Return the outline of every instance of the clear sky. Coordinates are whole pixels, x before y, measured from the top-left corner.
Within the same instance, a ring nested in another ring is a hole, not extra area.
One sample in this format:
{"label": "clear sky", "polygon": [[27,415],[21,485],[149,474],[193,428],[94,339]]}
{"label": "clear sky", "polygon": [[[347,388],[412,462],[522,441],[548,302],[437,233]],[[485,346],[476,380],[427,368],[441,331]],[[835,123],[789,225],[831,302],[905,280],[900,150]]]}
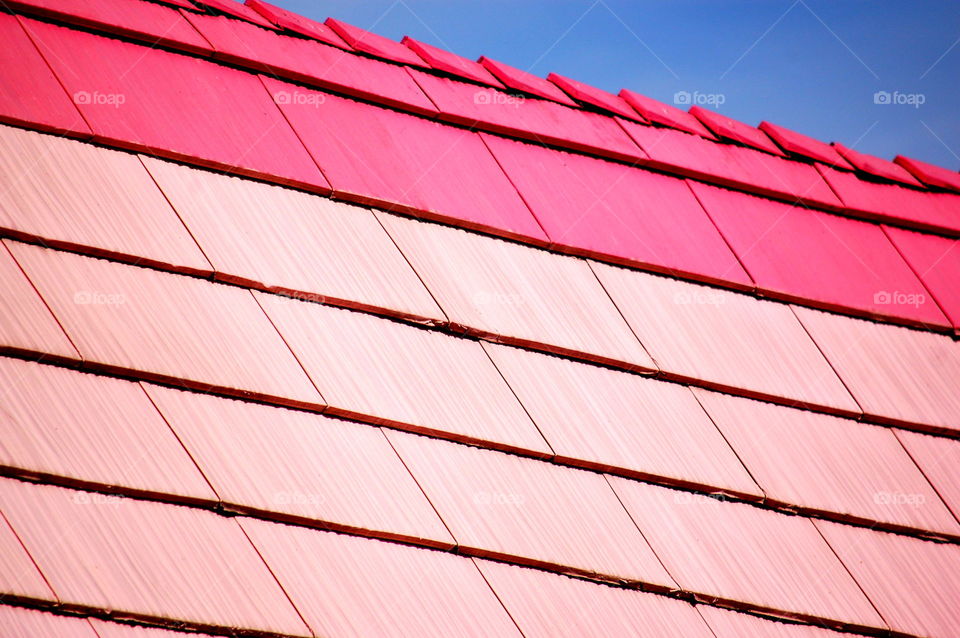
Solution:
{"label": "clear sky", "polygon": [[543,76],[553,71],[617,93],[622,86],[670,103],[678,92],[685,92],[702,105],[754,125],[765,119],[826,141],[836,141],[891,160],[898,153],[959,170],[960,158],[960,1],[944,0],[511,0],[272,0],[276,4],[320,21],[329,15],[395,39],[408,35],[474,59],[482,54]]}

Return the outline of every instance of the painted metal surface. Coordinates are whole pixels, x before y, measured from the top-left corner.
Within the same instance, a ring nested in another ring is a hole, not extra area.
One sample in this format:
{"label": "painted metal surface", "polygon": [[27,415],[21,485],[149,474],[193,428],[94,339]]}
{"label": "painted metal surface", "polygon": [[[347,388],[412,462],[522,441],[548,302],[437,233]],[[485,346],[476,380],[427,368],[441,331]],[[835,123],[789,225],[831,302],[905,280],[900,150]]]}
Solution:
{"label": "painted metal surface", "polygon": [[827,143],[769,122],[764,121],[757,127],[772,139],[786,152],[818,161],[839,169],[848,170],[854,168],[837,152],[836,148]]}
{"label": "painted metal surface", "polygon": [[676,107],[627,89],[622,89],[618,95],[647,120],[661,125],[670,127],[709,139],[715,139],[713,134],[693,115]]}
{"label": "painted metal surface", "polygon": [[503,63],[481,56],[478,61],[483,66],[501,81],[507,87],[573,107],[578,105],[558,87],[547,79],[541,78],[530,73]]}
{"label": "painted metal surface", "polygon": [[269,29],[276,29],[275,25],[249,6],[235,0],[195,0],[197,4],[208,7],[216,12],[222,13],[241,20]]}
{"label": "painted metal surface", "polygon": [[923,188],[923,184],[912,175],[903,167],[893,162],[878,157],[863,153],[847,147],[835,141],[833,146],[847,161],[860,171],[888,180]]}
{"label": "painted metal surface", "polygon": [[[951,510],[956,518],[960,521],[960,474],[956,470],[960,465],[960,441],[913,432],[898,429],[894,431],[898,439],[941,498]],[[916,503],[920,499],[907,496],[908,492],[900,499]]]}
{"label": "painted metal surface", "polygon": [[56,636],[66,638],[105,638],[94,631],[88,619],[61,615],[25,608],[2,605],[0,609],[0,624],[9,638],[38,638],[44,636]]}
{"label": "painted metal surface", "polygon": [[960,329],[960,240],[924,233],[917,232],[884,225],[883,230],[906,261],[924,284],[931,297],[939,306],[955,328]]}
{"label": "painted metal surface", "polygon": [[315,21],[264,1],[265,0],[246,0],[245,4],[259,14],[274,24],[282,28],[317,40],[324,43],[344,49],[350,49],[349,45],[328,26],[320,22]]}
{"label": "painted metal surface", "polygon": [[[6,595],[22,598],[57,601],[57,598],[31,556],[24,547],[23,541],[7,522],[11,514],[6,514],[7,503],[5,498],[2,502],[3,510],[0,514],[0,560],[0,590]],[[4,483],[10,482],[3,478]],[[5,609],[3,605],[0,610]]]}
{"label": "painted metal surface", "polygon": [[587,84],[555,73],[550,73],[547,79],[573,98],[579,101],[631,120],[644,122],[645,120],[641,114],[632,108],[620,97]]}
{"label": "painted metal surface", "polygon": [[757,616],[705,605],[698,605],[697,609],[712,631],[715,638],[836,638],[837,633],[821,627],[803,624],[781,622],[778,620],[761,618]]}
{"label": "painted metal surface", "polygon": [[920,181],[929,186],[955,191],[960,191],[960,173],[922,161],[898,155],[894,160],[896,164],[904,168]]}
{"label": "painted metal surface", "polygon": [[722,138],[767,152],[774,155],[783,156],[783,152],[779,149],[763,131],[732,118],[699,106],[695,105],[690,108],[689,113],[695,117],[716,135]]}
{"label": "painted metal surface", "polygon": [[355,50],[363,52],[398,63],[424,67],[430,66],[412,50],[400,43],[377,34],[333,18],[328,18],[324,23],[329,27]]}
{"label": "painted metal surface", "polygon": [[408,47],[434,69],[448,73],[480,83],[485,84],[499,88],[503,88],[503,84],[498,80],[486,69],[478,63],[448,51],[405,36],[401,42]]}

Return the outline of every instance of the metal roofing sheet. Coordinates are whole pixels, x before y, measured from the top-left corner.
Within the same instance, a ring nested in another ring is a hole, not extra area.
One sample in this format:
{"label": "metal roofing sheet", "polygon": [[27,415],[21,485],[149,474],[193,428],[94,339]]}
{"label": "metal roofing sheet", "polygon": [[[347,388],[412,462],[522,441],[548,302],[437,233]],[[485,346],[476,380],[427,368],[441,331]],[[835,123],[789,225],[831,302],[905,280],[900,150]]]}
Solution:
{"label": "metal roofing sheet", "polygon": [[328,300],[355,306],[383,308],[399,315],[443,319],[443,313],[371,211],[311,194],[144,157],[144,163],[162,191],[222,278],[253,281],[268,287],[319,301]]}
{"label": "metal roofing sheet", "polygon": [[882,324],[796,307],[795,312],[819,348],[867,415],[886,421],[909,422],[960,431],[960,352],[960,344],[946,336],[887,324]]}
{"label": "metal roofing sheet", "polygon": [[174,380],[198,387],[218,386],[235,391],[271,396],[292,403],[322,404],[322,399],[248,290],[23,244],[7,243],[86,360],[110,367],[139,370],[149,376]]}
{"label": "metal roofing sheet", "polygon": [[4,412],[4,433],[0,448],[0,463],[18,473],[55,475],[69,480],[215,502],[216,497],[193,462],[137,383],[14,359],[0,358],[0,399]]}
{"label": "metal roofing sheet", "polygon": [[[0,591],[5,596],[10,596],[57,601],[56,596],[50,588],[44,576],[39,570],[34,558],[28,553],[17,534],[6,521],[11,515],[5,513],[8,506],[5,498],[3,502],[3,511],[0,511]],[[13,481],[2,479],[4,483]]]}
{"label": "metal roofing sheet", "polygon": [[834,141],[833,146],[844,158],[859,170],[884,179],[923,188],[923,184],[901,166],[890,161],[854,150]]}
{"label": "metal roofing sheet", "polygon": [[546,79],[534,75],[528,72],[482,56],[477,61],[508,87],[520,91],[534,95],[566,105],[576,107],[576,103],[554,84]]}
{"label": "metal roofing sheet", "polygon": [[488,70],[478,63],[453,53],[406,36],[401,41],[434,69],[495,87],[502,88],[503,84],[492,75]]}
{"label": "metal roofing sheet", "polygon": [[654,365],[584,260],[432,223],[377,213],[384,227],[452,322],[470,327],[469,331],[517,343],[530,343],[547,350],[576,354],[588,359],[612,362],[632,368],[654,369]]}
{"label": "metal roofing sheet", "polygon": [[241,519],[241,524],[316,636],[405,638],[411,636],[429,638],[507,636],[520,636],[515,626],[470,559],[448,553],[309,529],[280,525],[252,519]]}
{"label": "metal roofing sheet", "polygon": [[712,419],[769,499],[792,505],[875,521],[956,535],[960,535],[960,526],[903,449],[891,429],[807,411],[696,389],[695,393]]}
{"label": "metal roofing sheet", "polygon": [[666,568],[683,589],[705,595],[777,610],[792,614],[819,616],[835,621],[885,629],[884,623],[809,519],[781,514],[742,503],[726,502],[704,495],[686,493],[612,476],[610,483]]}
{"label": "metal roofing sheet", "polygon": [[579,81],[550,72],[547,79],[573,98],[582,102],[620,116],[633,120],[644,122],[644,118],[626,102],[621,97]]}
{"label": "metal roofing sheet", "polygon": [[392,208],[398,208],[507,236],[527,238],[543,243],[547,238],[477,134],[424,119],[335,96],[303,89],[265,77],[264,82],[275,99],[286,92],[300,97],[283,101],[281,108],[333,185],[334,192],[342,197]]}
{"label": "metal roofing sheet", "polygon": [[859,408],[787,305],[729,291],[711,288],[636,271],[594,263],[594,271],[660,369],[673,375],[702,381],[709,385],[736,389],[740,392],[821,407],[840,412],[859,413]]}
{"label": "metal roofing sheet", "polygon": [[895,163],[904,168],[926,185],[960,192],[960,173],[955,171],[914,159],[899,155],[894,159]]}
{"label": "metal roofing sheet", "polygon": [[181,622],[309,636],[308,630],[235,520],[202,510],[48,486],[39,486],[6,479],[0,481],[4,511],[62,602],[131,615],[169,618]]}
{"label": "metal roofing sheet", "polygon": [[264,309],[326,399],[332,412],[359,416],[365,420],[390,423],[419,430],[426,430],[449,436],[549,454],[550,450],[478,342],[351,311],[264,294],[255,293]]}
{"label": "metal roofing sheet", "polygon": [[837,152],[836,148],[829,144],[778,125],[763,120],[758,128],[765,133],[787,152],[825,163],[831,166],[849,171],[853,167]]}
{"label": "metal roofing sheet", "polygon": [[146,391],[202,472],[225,503],[316,521],[328,522],[344,528],[373,530],[390,536],[420,539],[446,547],[454,546],[451,537],[379,428],[329,418],[320,415],[146,384]]}
{"label": "metal roofing sheet", "polygon": [[623,372],[497,344],[483,345],[524,407],[559,458],[574,463],[667,479],[682,484],[693,484],[742,494],[763,495],[688,388]]}
{"label": "metal roofing sheet", "polygon": [[79,354],[31,282],[11,255],[8,248],[11,244],[7,239],[0,243],[0,294],[3,301],[0,305],[0,347],[24,350],[74,359],[79,359]]}
{"label": "metal roofing sheet", "polygon": [[81,247],[87,251],[107,256],[122,255],[142,261],[159,263],[174,269],[209,274],[212,268],[172,208],[135,155],[58,137],[0,125],[0,187],[4,195],[0,202],[0,225],[12,232],[42,239],[47,244],[60,242]]}
{"label": "metal roofing sheet", "polygon": [[816,526],[892,629],[932,638],[949,638],[955,635],[960,622],[960,607],[956,604],[960,597],[960,546],[953,544],[943,544],[825,521],[816,521]]}
{"label": "metal roofing sheet", "polygon": [[250,7],[236,0],[191,0],[199,4],[211,8],[218,12],[226,14],[268,29],[276,29],[276,27],[259,13],[255,11]]}
{"label": "metal roofing sheet", "polygon": [[33,609],[0,605],[0,623],[7,638],[39,638],[53,636],[68,638],[106,638],[94,631],[88,619],[69,616],[58,615]]}
{"label": "metal roofing sheet", "polygon": [[[690,185],[700,202],[760,289],[779,296],[829,308],[848,308],[878,316],[890,317],[923,325],[950,326],[949,322],[932,299],[926,295],[926,289],[885,235],[878,225],[691,181]],[[916,304],[891,304],[887,296],[894,291],[918,299]]]}
{"label": "metal roofing sheet", "polygon": [[532,459],[389,430],[387,436],[461,547],[468,548],[483,556],[510,556],[527,564],[556,566],[672,588],[676,586],[625,511],[603,475]]}
{"label": "metal roofing sheet", "polygon": [[477,558],[478,567],[526,638],[715,638],[691,604],[663,596],[603,585],[562,575]]}
{"label": "metal roofing sheet", "polygon": [[308,18],[261,0],[246,0],[245,4],[250,8],[271,22],[280,27],[291,31],[343,49],[349,49],[349,45],[327,25]]}
{"label": "metal roofing sheet", "polygon": [[673,106],[627,89],[623,89],[618,93],[620,97],[649,121],[665,126],[674,128],[710,139],[714,139],[713,134],[695,117],[689,113]]}
{"label": "metal roofing sheet", "polygon": [[25,25],[52,68],[90,122],[98,139],[155,154],[186,157],[191,161],[326,191],[329,186],[256,76],[204,60],[26,19]]}
{"label": "metal roofing sheet", "polygon": [[[960,521],[960,473],[956,472],[960,465],[960,441],[914,432],[895,430],[896,436],[936,491],[956,517]],[[903,499],[915,502],[920,499],[904,496]]]}
{"label": "metal roofing sheet", "polygon": [[717,136],[776,155],[783,156],[784,154],[762,130],[716,112],[694,105],[689,112],[700,121]]}
{"label": "metal roofing sheet", "polygon": [[726,281],[742,287],[752,287],[752,282],[683,180],[633,167],[482,134],[485,141],[544,229],[553,244],[580,253],[648,267],[671,273],[677,272],[714,281]]}
{"label": "metal roofing sheet", "polygon": [[827,629],[811,625],[781,622],[777,620],[763,618],[753,615],[701,604],[697,609],[712,631],[715,638],[837,638],[838,634]]}
{"label": "metal roofing sheet", "polygon": [[924,284],[931,296],[950,320],[955,328],[960,329],[960,240],[929,234],[905,230],[885,225],[883,229],[903,257]]}
{"label": "metal roofing sheet", "polygon": [[360,51],[398,63],[424,67],[430,66],[412,50],[400,43],[395,41],[331,17],[324,22],[355,50]]}

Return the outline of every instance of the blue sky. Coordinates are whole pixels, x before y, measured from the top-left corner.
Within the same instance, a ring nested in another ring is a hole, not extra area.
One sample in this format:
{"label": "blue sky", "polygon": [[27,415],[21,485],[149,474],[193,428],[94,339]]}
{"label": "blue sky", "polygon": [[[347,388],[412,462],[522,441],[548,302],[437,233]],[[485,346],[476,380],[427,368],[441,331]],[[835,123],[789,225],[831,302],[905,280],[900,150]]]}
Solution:
{"label": "blue sky", "polygon": [[837,141],[888,159],[903,154],[958,170],[960,164],[960,2],[953,0],[884,1],[880,0],[633,0],[487,0],[480,2],[429,0],[273,0],[278,5],[321,21],[330,15],[395,39],[408,35],[474,59],[483,54],[543,76],[552,71],[616,92],[623,86],[670,103],[681,90],[708,106],[753,125],[765,119],[826,141]]}

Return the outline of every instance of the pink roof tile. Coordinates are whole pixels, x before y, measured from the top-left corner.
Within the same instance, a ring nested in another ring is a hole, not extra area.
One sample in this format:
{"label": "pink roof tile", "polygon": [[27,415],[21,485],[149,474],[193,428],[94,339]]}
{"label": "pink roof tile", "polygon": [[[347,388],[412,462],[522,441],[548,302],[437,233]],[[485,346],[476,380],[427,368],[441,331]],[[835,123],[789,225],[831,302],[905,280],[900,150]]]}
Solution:
{"label": "pink roof tile", "polygon": [[809,520],[765,510],[743,503],[724,502],[707,496],[681,492],[615,477],[609,481],[666,568],[682,588],[710,597],[775,609],[797,617],[816,616],[833,621],[867,627],[885,628],[885,624]]}
{"label": "pink roof tile", "polygon": [[32,609],[2,605],[0,609],[0,622],[9,638],[30,638],[44,636],[60,636],[72,638],[105,638],[95,631],[87,618],[57,615]]}
{"label": "pink roof tile", "polygon": [[[395,315],[443,320],[443,313],[371,211],[314,195],[144,157],[144,164],[222,279],[257,283],[268,288],[319,301],[330,301],[355,307],[385,309]],[[269,223],[264,223],[264,211],[269,211]]]}
{"label": "pink roof tile", "polygon": [[146,493],[170,495],[196,501],[217,501],[215,495],[182,446],[137,383],[14,359],[0,358],[0,401],[4,406],[7,427],[0,453],[0,464],[22,475],[51,475],[70,483],[95,484]]}
{"label": "pink roof tile", "polygon": [[[895,430],[896,436],[936,491],[956,517],[960,521],[960,474],[955,469],[960,466],[960,441],[902,430]],[[901,500],[916,503],[921,499],[916,497],[912,498],[908,496],[909,492],[902,492]]]}
{"label": "pink roof tile", "polygon": [[635,375],[502,345],[484,344],[484,348],[558,457],[570,463],[658,479],[715,490],[757,496],[763,495],[688,388]]}
{"label": "pink roof tile", "polygon": [[[26,550],[21,539],[8,523],[10,514],[4,514],[8,506],[5,498],[3,502],[3,511],[0,511],[0,558],[0,591],[4,598],[9,597],[57,601],[56,596],[50,588],[45,577],[39,570],[34,559]],[[6,479],[0,479],[4,484],[13,482]],[[0,606],[0,611],[7,608]]]}
{"label": "pink roof tile", "polygon": [[960,173],[935,165],[918,160],[899,155],[893,160],[896,164],[904,168],[920,181],[929,186],[955,191],[960,191]]}
{"label": "pink roof tile", "polygon": [[654,365],[585,261],[461,230],[378,212],[380,221],[451,321],[469,327],[467,331],[504,341],[535,346],[539,349],[569,354],[635,369],[654,370]]}
{"label": "pink roof tile", "polygon": [[838,634],[828,629],[811,625],[781,622],[777,620],[762,618],[758,616],[706,605],[698,605],[697,610],[709,626],[716,638],[836,638]]}
{"label": "pink roof tile", "polygon": [[230,392],[252,393],[295,404],[322,404],[322,399],[248,290],[67,253],[24,244],[7,243],[86,360],[111,369],[137,370],[152,378],[164,379],[204,389],[214,385]]}
{"label": "pink roof tile", "polygon": [[552,82],[534,75],[528,72],[494,60],[481,55],[478,62],[508,87],[517,90],[570,106],[577,106],[577,104]]}
{"label": "pink roof tile", "polygon": [[622,89],[619,94],[622,99],[645,118],[649,121],[710,139],[714,139],[714,135],[695,117],[689,113],[671,105],[663,103],[654,99],[627,89]]}
{"label": "pink roof tile", "polygon": [[275,99],[285,91],[301,97],[281,101],[281,108],[332,184],[335,195],[353,200],[412,212],[507,236],[545,241],[545,235],[476,133],[449,127],[413,116],[297,87],[264,77],[264,82]]}
{"label": "pink roof tile", "polygon": [[884,179],[923,188],[923,184],[920,182],[901,166],[890,161],[854,150],[834,141],[833,146],[846,160],[859,170]]}
{"label": "pink roof tile", "polygon": [[960,598],[960,546],[943,544],[823,521],[816,521],[816,526],[892,629],[932,638],[948,638],[954,635],[960,623],[960,608],[955,604]]}
{"label": "pink roof tile", "polygon": [[257,299],[326,399],[332,412],[472,441],[483,441],[490,445],[549,454],[550,450],[478,343],[368,315],[256,292]]}
{"label": "pink roof tile", "polygon": [[403,64],[426,67],[427,63],[412,50],[400,43],[379,35],[333,18],[327,18],[325,23],[355,50],[364,52],[382,58]]}
{"label": "pink roof tile", "polygon": [[[760,289],[772,295],[833,309],[851,309],[875,316],[889,317],[919,325],[949,326],[949,322],[932,299],[928,299],[923,285],[882,231],[878,225],[690,181],[690,187]],[[885,298],[885,292],[895,290],[919,299],[916,305],[890,305]]]}
{"label": "pink roof tile", "polygon": [[492,75],[488,70],[478,63],[448,51],[405,36],[401,42],[424,60],[434,69],[448,73],[480,83],[502,88],[503,84]]}
{"label": "pink roof tile", "polygon": [[327,25],[310,19],[261,0],[246,0],[245,4],[251,9],[279,27],[317,40],[324,43],[348,50],[350,46]]}
{"label": "pink roof tile", "polygon": [[[830,314],[806,308],[794,307],[795,312],[814,341],[868,416],[887,422],[910,422],[933,428],[957,431],[960,427],[960,394],[956,390],[960,381],[960,344],[943,335]],[[891,292],[891,303],[910,303],[910,299]]]}
{"label": "pink roof tile", "polygon": [[617,115],[641,122],[645,122],[644,117],[635,110],[620,97],[585,83],[551,72],[546,79],[556,85],[574,99]]}
{"label": "pink roof tile", "polygon": [[257,25],[264,28],[273,29],[277,28],[272,23],[251,7],[235,0],[191,0],[200,5],[205,6],[219,12]]}
{"label": "pink roof tile", "polygon": [[[24,19],[27,29],[69,93],[75,96],[80,109],[90,121],[96,138],[146,152],[181,158],[250,175],[262,176],[319,190],[327,190],[329,186],[255,76],[199,59],[72,30],[56,25]],[[261,131],[261,135],[251,136],[250,131]]]}
{"label": "pink roof tile", "polygon": [[909,265],[924,284],[931,297],[940,307],[950,320],[954,328],[960,329],[960,286],[957,285],[960,280],[960,240],[906,230],[889,226],[883,226],[884,231]]}
{"label": "pink roof tile", "polygon": [[674,377],[697,380],[709,386],[733,389],[739,393],[795,404],[817,406],[830,411],[858,414],[859,408],[792,312],[789,306],[728,291],[706,287],[602,264],[595,264],[594,268],[600,280],[660,369]]}
{"label": "pink roof tile", "polygon": [[250,519],[241,519],[241,524],[314,633],[319,636],[377,636],[385,638],[416,636],[439,638],[454,635],[470,638],[521,636],[515,626],[471,560],[465,557],[374,540],[281,525]]}
{"label": "pink roof tile", "polygon": [[625,511],[602,475],[512,455],[391,431],[387,436],[461,547],[480,555],[492,557],[512,556],[525,564],[557,566],[585,573],[605,575],[670,588],[675,585]]}
{"label": "pink roof tile", "polygon": [[138,263],[154,263],[185,272],[209,274],[213,269],[136,155],[12,127],[0,126],[0,187],[5,195],[0,202],[0,226],[15,234],[40,239],[47,245],[66,245],[109,257],[123,256]]}
{"label": "pink roof tile", "polygon": [[197,626],[237,627],[302,636],[310,635],[297,613],[235,520],[197,509],[47,486],[38,486],[5,479],[0,484],[5,512],[63,603],[118,612],[126,617],[167,618]]}
{"label": "pink roof tile", "polygon": [[448,548],[453,546],[453,540],[379,428],[342,421],[314,414],[145,384],[146,392],[225,504],[274,513],[303,522],[304,518],[347,530],[371,530],[385,537],[414,539]]}
{"label": "pink roof tile", "polygon": [[787,152],[825,163],[834,167],[846,170],[852,169],[851,165],[839,154],[834,146],[778,125],[765,121],[757,127],[765,133]]}
{"label": "pink roof tile", "polygon": [[783,152],[777,147],[763,131],[722,114],[694,105],[689,112],[715,134],[720,137],[776,155],[782,156]]}

